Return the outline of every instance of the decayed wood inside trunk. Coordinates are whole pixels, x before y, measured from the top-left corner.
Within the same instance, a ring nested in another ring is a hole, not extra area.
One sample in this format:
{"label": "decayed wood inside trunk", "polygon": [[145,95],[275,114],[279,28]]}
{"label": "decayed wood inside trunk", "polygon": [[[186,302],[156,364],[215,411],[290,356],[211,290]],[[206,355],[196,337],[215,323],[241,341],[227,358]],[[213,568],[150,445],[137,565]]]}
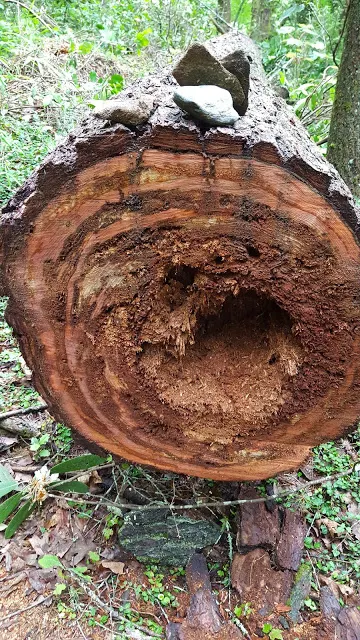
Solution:
{"label": "decayed wood inside trunk", "polygon": [[148,78],[127,90],[128,96],[153,95],[157,107],[147,124],[132,130],[91,118],[48,158],[8,206],[2,227],[5,289],[10,298],[8,317],[18,335],[25,358],[34,371],[35,385],[56,415],[105,449],[134,461],[180,472],[221,479],[259,479],[300,465],[314,444],[340,435],[359,418],[359,316],[360,250],[356,239],[357,219],[350,195],[332,167],[323,159],[287,106],[267,85],[251,41],[239,35],[225,35],[210,46],[220,57],[241,46],[250,52],[252,63],[249,110],[233,128],[209,129],[186,118],[171,100],[174,83],[170,76]]}

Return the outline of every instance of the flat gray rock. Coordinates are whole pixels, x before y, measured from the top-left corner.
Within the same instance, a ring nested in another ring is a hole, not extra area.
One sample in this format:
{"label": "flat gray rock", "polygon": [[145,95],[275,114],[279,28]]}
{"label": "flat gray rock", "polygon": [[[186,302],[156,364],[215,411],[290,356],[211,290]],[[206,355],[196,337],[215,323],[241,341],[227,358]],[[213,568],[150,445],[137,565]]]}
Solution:
{"label": "flat gray rock", "polygon": [[168,511],[161,509],[150,512],[133,512],[125,517],[124,524],[119,533],[119,544],[138,559],[143,562],[155,561],[165,565],[178,566],[184,566],[195,552],[216,543],[221,534],[221,529],[216,523],[206,520],[195,520],[188,517],[173,515]]}
{"label": "flat gray rock", "polygon": [[182,86],[215,85],[230,92],[235,110],[239,113],[243,111],[244,102],[246,98],[242,87],[240,81],[215,58],[204,45],[195,43],[191,46],[175,67],[173,71],[173,75],[181,87]]}
{"label": "flat gray rock", "polygon": [[178,89],[174,92],[173,99],[176,104],[194,118],[198,120],[214,126],[224,126],[233,125],[239,118],[239,114],[234,110],[231,94],[226,90],[214,85],[202,85],[200,86],[185,86]]}
{"label": "flat gray rock", "polygon": [[135,126],[146,122],[149,118],[153,109],[153,99],[149,96],[145,96],[139,100],[127,98],[121,98],[113,100],[96,101],[96,105],[93,111],[94,115],[102,119],[108,120],[112,122]]}

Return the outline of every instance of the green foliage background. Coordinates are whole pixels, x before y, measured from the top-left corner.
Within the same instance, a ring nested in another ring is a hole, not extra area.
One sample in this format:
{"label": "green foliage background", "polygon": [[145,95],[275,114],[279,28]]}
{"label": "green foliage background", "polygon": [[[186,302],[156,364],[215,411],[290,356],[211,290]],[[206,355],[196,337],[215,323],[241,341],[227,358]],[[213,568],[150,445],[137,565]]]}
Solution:
{"label": "green foliage background", "polygon": [[[115,0],[35,0],[24,7],[11,0],[0,0],[0,207],[46,154],[82,117],[91,98],[105,98],[120,91],[123,86],[139,76],[168,64],[194,40],[204,41],[217,33],[217,0],[129,0],[122,2]],[[272,81],[289,89],[291,102],[315,141],[319,143],[326,139],[337,71],[333,53],[337,46],[344,9],[343,0],[319,0],[299,2],[282,0],[271,3],[273,15],[272,28],[269,38],[261,44],[265,68]],[[246,32],[251,32],[251,0],[232,0],[232,19],[236,27]],[[326,152],[326,141],[321,147]]]}

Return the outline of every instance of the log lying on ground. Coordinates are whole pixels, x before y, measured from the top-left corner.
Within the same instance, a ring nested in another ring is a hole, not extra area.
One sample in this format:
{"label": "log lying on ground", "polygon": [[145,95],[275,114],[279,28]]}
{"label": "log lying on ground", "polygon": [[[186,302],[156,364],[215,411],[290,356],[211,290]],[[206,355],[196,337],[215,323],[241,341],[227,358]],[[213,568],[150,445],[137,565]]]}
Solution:
{"label": "log lying on ground", "polygon": [[34,372],[35,385],[54,415],[106,450],[133,461],[175,471],[218,479],[261,479],[300,465],[314,445],[348,431],[360,415],[360,361],[359,357],[360,265],[357,218],[350,194],[333,167],[326,162],[286,104],[268,86],[253,43],[241,34],[226,34],[208,45],[219,59],[240,48],[251,56],[249,108],[233,127],[210,128],[188,119],[171,100],[176,84],[171,74],[143,79],[123,92],[128,98],[153,98],[154,110],[147,123],[131,128],[89,117],[40,167],[5,209],[2,230],[5,291],[10,298],[7,317],[18,335],[24,357]]}

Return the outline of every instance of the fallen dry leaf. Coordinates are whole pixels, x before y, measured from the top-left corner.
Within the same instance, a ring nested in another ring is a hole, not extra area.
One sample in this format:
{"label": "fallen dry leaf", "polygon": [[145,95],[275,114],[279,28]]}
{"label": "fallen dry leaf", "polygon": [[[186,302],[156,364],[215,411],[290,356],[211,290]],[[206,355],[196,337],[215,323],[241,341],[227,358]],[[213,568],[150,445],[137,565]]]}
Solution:
{"label": "fallen dry leaf", "polygon": [[0,452],[5,451],[11,447],[18,442],[18,438],[16,436],[12,437],[4,435],[0,435]]}
{"label": "fallen dry leaf", "polygon": [[28,541],[35,552],[38,556],[42,556],[49,552],[49,535],[46,531],[42,538],[41,538],[36,534],[29,538]]}
{"label": "fallen dry leaf", "polygon": [[90,479],[89,483],[90,493],[94,494],[98,494],[102,492],[103,490],[103,486],[102,488],[103,483],[102,479],[97,470],[93,470],[90,475]]}
{"label": "fallen dry leaf", "polygon": [[59,527],[61,531],[69,527],[69,515],[68,510],[62,508],[58,508],[51,516],[49,520],[45,522],[45,528],[50,529],[54,527]]}
{"label": "fallen dry leaf", "polygon": [[355,514],[359,514],[360,512],[360,505],[357,503],[353,501],[349,503],[347,503],[347,509],[349,513]]}
{"label": "fallen dry leaf", "polygon": [[291,607],[287,605],[280,603],[275,606],[276,613],[286,613],[290,611],[291,609]]}
{"label": "fallen dry leaf", "polygon": [[103,559],[102,564],[103,567],[108,569],[113,573],[119,575],[123,575],[125,566],[123,562],[109,561],[104,560]]}
{"label": "fallen dry leaf", "polygon": [[42,594],[54,589],[55,585],[58,580],[57,569],[42,569],[36,568],[27,572],[28,579],[31,586],[37,593]]}
{"label": "fallen dry leaf", "polygon": [[329,549],[331,548],[332,544],[332,543],[328,537],[323,537],[325,538],[322,538],[323,543],[326,548]]}
{"label": "fallen dry leaf", "polygon": [[334,538],[337,537],[337,532],[339,525],[339,523],[328,518],[322,518],[318,520],[317,519],[316,523],[319,528],[321,525],[325,525],[327,527],[329,534],[330,538]]}
{"label": "fallen dry leaf", "polygon": [[340,595],[339,590],[339,584],[333,579],[327,576],[320,574],[319,575],[319,581],[321,585],[325,585],[329,587],[337,599]]}
{"label": "fallen dry leaf", "polygon": [[359,539],[360,541],[360,521],[357,521],[353,523],[351,527],[352,533],[358,541]]}
{"label": "fallen dry leaf", "polygon": [[354,588],[344,584],[337,583],[338,588],[340,592],[345,598],[354,594]]}

